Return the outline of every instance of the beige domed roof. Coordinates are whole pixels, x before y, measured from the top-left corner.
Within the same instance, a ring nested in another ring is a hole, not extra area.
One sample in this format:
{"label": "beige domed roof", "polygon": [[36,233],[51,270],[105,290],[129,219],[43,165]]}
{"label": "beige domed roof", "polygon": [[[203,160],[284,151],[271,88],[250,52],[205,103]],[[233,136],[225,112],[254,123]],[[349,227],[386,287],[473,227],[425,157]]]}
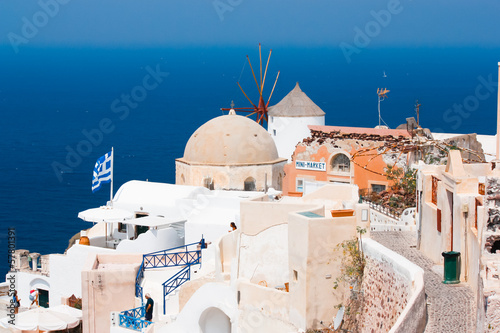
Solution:
{"label": "beige domed roof", "polygon": [[278,152],[274,142],[269,133],[261,126],[251,119],[237,115],[232,112],[228,115],[224,115],[213,119],[207,122],[197,129],[190,138],[185,148],[184,157],[180,161],[198,164],[227,165],[236,164],[254,164],[276,162],[279,158]]}

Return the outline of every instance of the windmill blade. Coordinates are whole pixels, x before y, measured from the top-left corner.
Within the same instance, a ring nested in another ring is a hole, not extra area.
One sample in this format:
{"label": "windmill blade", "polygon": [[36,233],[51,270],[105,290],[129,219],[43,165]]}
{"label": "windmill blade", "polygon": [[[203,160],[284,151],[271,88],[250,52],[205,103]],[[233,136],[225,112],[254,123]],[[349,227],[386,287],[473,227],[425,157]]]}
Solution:
{"label": "windmill blade", "polygon": [[274,84],[270,95],[268,100],[266,104],[266,109],[269,104],[270,100],[272,97],[274,90],[280,74],[280,72],[279,70]]}
{"label": "windmill blade", "polygon": [[259,113],[257,119],[257,123],[260,124],[261,124],[262,118],[262,114]]}
{"label": "windmill blade", "polygon": [[256,110],[257,109],[257,105],[256,107],[255,105],[250,99],[244,91],[239,82],[237,83],[243,93],[248,100],[253,106]]}
{"label": "windmill blade", "polygon": [[261,91],[257,80],[252,66],[249,58],[247,54],[247,59],[251,69],[252,73],[253,76],[259,92],[260,97],[262,97],[262,91]]}
{"label": "windmill blade", "polygon": [[265,83],[268,67],[269,64],[272,51],[272,48],[269,53],[269,54],[265,70],[264,75],[263,81],[262,83],[261,90],[262,92],[265,84]]}
{"label": "windmill blade", "polygon": [[263,80],[262,73],[262,56],[261,49],[261,45],[259,42],[259,51],[260,67],[260,86],[261,96],[262,94],[262,84]]}
{"label": "windmill blade", "polygon": [[253,112],[249,114],[244,117],[249,117],[257,113],[258,112]]}

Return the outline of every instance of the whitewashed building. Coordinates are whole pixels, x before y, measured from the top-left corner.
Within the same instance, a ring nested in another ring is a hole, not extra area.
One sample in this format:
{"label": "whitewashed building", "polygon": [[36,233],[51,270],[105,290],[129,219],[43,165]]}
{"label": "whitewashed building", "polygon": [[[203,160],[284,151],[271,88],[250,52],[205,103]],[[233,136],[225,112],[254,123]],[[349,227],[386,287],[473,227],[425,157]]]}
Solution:
{"label": "whitewashed building", "polygon": [[268,132],[270,133],[277,147],[279,156],[290,161],[296,145],[298,143],[311,134],[308,125],[316,125],[325,126],[325,112],[312,101],[300,88],[297,81],[295,88],[289,93],[277,104],[269,108]]}

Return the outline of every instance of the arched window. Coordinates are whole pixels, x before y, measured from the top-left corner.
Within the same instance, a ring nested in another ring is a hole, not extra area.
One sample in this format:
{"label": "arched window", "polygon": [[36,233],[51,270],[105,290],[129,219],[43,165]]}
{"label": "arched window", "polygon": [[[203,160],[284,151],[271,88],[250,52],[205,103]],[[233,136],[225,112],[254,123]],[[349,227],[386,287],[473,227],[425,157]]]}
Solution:
{"label": "arched window", "polygon": [[336,154],[332,159],[331,164],[331,168],[333,172],[342,172],[346,173],[350,172],[350,161],[349,157],[344,154]]}
{"label": "arched window", "polygon": [[256,180],[252,177],[248,177],[244,182],[244,190],[247,191],[255,191],[256,189]]}
{"label": "arched window", "polygon": [[214,190],[214,183],[212,178],[210,177],[205,177],[203,181],[203,186],[209,189],[210,190]]}

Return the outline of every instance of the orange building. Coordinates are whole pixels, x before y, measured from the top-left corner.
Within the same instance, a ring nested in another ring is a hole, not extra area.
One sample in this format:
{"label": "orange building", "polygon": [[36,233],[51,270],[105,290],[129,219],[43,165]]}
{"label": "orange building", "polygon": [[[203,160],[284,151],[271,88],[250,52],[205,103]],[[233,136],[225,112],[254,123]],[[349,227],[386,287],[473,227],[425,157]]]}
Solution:
{"label": "orange building", "polygon": [[285,175],[282,192],[286,195],[301,195],[294,192],[303,192],[305,181],[318,181],[348,183],[356,184],[361,189],[370,189],[377,192],[385,190],[389,183],[384,174],[388,165],[396,165],[400,167],[407,165],[409,156],[397,148],[408,142],[411,137],[407,130],[329,126],[309,126],[311,133],[310,137],[297,144],[290,163],[285,166]]}

